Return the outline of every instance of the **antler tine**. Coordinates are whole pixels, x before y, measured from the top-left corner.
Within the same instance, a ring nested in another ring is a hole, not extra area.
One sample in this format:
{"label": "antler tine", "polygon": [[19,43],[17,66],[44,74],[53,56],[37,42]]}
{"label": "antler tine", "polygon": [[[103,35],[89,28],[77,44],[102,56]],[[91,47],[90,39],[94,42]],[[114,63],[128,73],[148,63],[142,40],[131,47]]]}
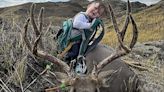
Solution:
{"label": "antler tine", "polygon": [[34,19],[34,9],[36,5],[33,3],[31,6],[30,14],[31,22],[32,25],[35,33],[37,37],[41,34],[40,33],[37,27],[36,23]]}
{"label": "antler tine", "polygon": [[125,24],[121,32],[120,33],[122,40],[123,42],[124,38],[124,37],[126,33],[129,22],[129,16],[131,13],[131,8],[129,0],[126,2],[128,3],[127,6],[127,16],[125,22]]}
{"label": "antler tine", "polygon": [[[32,12],[35,12],[33,11],[34,7],[34,4],[32,4],[31,9],[31,18],[29,18],[27,20],[24,26],[23,38],[27,47],[35,56],[48,60],[48,61],[53,63],[56,64],[57,64],[62,67],[65,72],[70,76],[70,71],[69,73],[70,68],[66,63],[53,56],[50,54],[48,54],[48,53],[41,50],[38,50],[37,47],[40,40],[41,40],[42,34],[39,33],[41,32],[38,32],[39,34],[40,35],[36,34],[37,38],[35,41],[34,46],[33,44],[33,49],[27,37],[27,34],[28,24],[30,20],[31,19],[31,21],[34,21],[30,23],[32,23],[35,33],[36,32],[35,27],[38,31],[37,26],[35,23],[34,18]],[[41,24],[40,24],[41,26],[43,25]],[[41,14],[40,16],[42,16]],[[41,10],[42,12],[42,9]]]}
{"label": "antler tine", "polygon": [[120,33],[122,42],[123,40],[124,42],[124,37],[126,33],[127,28],[129,23],[129,16],[127,16],[125,22],[125,24],[121,32]]}
{"label": "antler tine", "polygon": [[111,55],[102,61],[97,65],[97,72],[98,74],[101,70],[102,69],[108,64],[114,60],[118,58],[127,54],[125,51],[121,51],[113,53]]}
{"label": "antler tine", "polygon": [[131,14],[129,16],[131,20],[133,28],[133,37],[129,47],[132,49],[136,43],[138,38],[138,32],[137,25],[134,20]]}
{"label": "antler tine", "polygon": [[122,38],[120,34],[120,31],[117,24],[114,14],[112,7],[109,5],[108,4],[108,9],[111,14],[112,22],[113,22],[113,26],[117,35],[119,44],[120,44],[121,49],[122,48],[127,52],[131,51],[126,47],[122,41]]}
{"label": "antler tine", "polygon": [[122,29],[121,34],[122,42],[124,39],[124,38],[129,22],[129,18],[131,20],[133,28],[133,36],[129,47],[130,47],[131,50],[134,46],[137,40],[138,36],[138,31],[137,26],[131,14],[131,6],[129,0],[127,0],[127,16],[124,28]]}
{"label": "antler tine", "polygon": [[[42,33],[43,25],[43,16],[44,8],[43,6],[40,10],[38,18],[38,23],[39,27],[38,25],[39,30],[37,30],[41,33],[40,34]],[[42,39],[40,39],[39,45],[40,43],[40,48],[44,49],[44,46],[42,42]],[[40,35],[35,35],[38,36]]]}
{"label": "antler tine", "polygon": [[37,48],[39,41],[41,38],[41,33],[38,38],[37,36],[37,38],[34,43],[32,50],[33,54],[37,56]]}
{"label": "antler tine", "polygon": [[40,10],[39,17],[38,18],[39,22],[38,20],[39,27],[39,31],[42,32],[43,24],[43,16],[44,8],[43,6]]}
{"label": "antler tine", "polygon": [[127,10],[128,16],[130,14],[132,10],[131,9],[130,1],[128,0],[127,1]]}
{"label": "antler tine", "polygon": [[37,50],[37,45],[41,37],[41,35],[37,38],[34,44],[33,49],[27,37],[27,29],[30,18],[29,20],[28,18],[25,24],[24,29],[23,38],[27,47],[30,51],[32,51],[33,54],[37,56],[45,59],[51,62],[51,63],[58,64],[63,68],[63,71],[64,69],[66,73],[70,76],[69,69],[70,71],[70,67],[64,62],[55,57],[50,54],[46,53],[47,52]]}
{"label": "antler tine", "polygon": [[119,30],[116,19],[115,18],[113,10],[110,4],[108,6],[108,11],[110,11],[111,17],[113,24],[113,26],[117,34],[118,35],[120,31]]}
{"label": "antler tine", "polygon": [[32,50],[32,47],[28,39],[27,38],[27,34],[26,36],[27,32],[28,26],[30,19],[29,17],[26,21],[26,23],[24,25],[23,38],[26,45],[29,50]]}
{"label": "antler tine", "polygon": [[[131,14],[131,9],[129,0],[128,1],[127,8],[128,8],[127,12],[128,11],[126,20],[125,25],[121,32],[120,31],[117,24],[114,14],[114,13],[110,5],[109,5],[108,9],[111,14],[111,16],[114,28],[116,32],[118,39],[119,45],[120,43],[119,47],[122,48],[113,53],[108,57],[102,61],[97,65],[97,73],[99,73],[103,67],[104,67],[108,64],[116,59],[129,53],[130,53],[136,42],[138,37],[138,33],[137,26]],[[131,20],[133,28],[133,37],[129,47],[125,46],[123,42],[126,31],[127,28],[129,23],[129,19]]]}

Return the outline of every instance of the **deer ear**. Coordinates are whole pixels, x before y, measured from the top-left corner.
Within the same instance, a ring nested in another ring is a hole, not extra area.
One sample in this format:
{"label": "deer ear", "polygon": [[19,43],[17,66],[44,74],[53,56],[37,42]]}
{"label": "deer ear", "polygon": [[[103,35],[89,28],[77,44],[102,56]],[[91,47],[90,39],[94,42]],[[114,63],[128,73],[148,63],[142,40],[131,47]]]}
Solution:
{"label": "deer ear", "polygon": [[121,69],[117,69],[119,70],[112,70],[104,71],[99,73],[98,77],[101,81],[102,86],[105,87],[109,87],[111,85],[109,85],[111,81],[112,83],[113,79],[113,78],[117,77],[115,76],[117,72],[118,73]]}

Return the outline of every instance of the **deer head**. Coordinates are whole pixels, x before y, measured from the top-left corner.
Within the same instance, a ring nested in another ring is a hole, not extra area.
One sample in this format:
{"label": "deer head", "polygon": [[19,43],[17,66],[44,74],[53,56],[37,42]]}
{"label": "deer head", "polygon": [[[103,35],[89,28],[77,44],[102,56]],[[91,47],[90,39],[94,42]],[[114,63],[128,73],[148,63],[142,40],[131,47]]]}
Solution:
{"label": "deer head", "polygon": [[[107,87],[110,85],[106,83],[110,80],[110,76],[119,71],[102,71],[103,68],[108,64],[118,58],[130,53],[135,44],[137,40],[138,35],[137,26],[131,14],[131,9],[130,5],[129,0],[128,0],[127,7],[127,15],[124,27],[123,28],[121,31],[119,29],[115,18],[114,13],[110,5],[108,5],[108,12],[110,12],[112,21],[113,22],[113,26],[117,35],[118,39],[119,45],[116,51],[105,59],[96,65],[94,65],[94,67],[92,71],[92,73],[86,75],[84,74],[79,75],[75,73],[72,71],[72,67],[67,65],[66,63],[54,56],[42,50],[38,50],[37,48],[39,43],[42,36],[41,29],[42,31],[42,21],[43,15],[42,17],[43,12],[43,8],[41,8],[39,16],[39,26],[36,25],[34,18],[34,13],[33,15],[34,9],[34,3],[31,7],[30,16],[30,18],[28,18],[24,26],[23,37],[27,47],[35,56],[43,58],[55,64],[57,64],[62,67],[62,69],[66,72],[64,73],[58,72],[54,73],[56,74],[58,79],[67,86],[70,86],[70,92],[97,92],[101,91],[98,89],[103,86],[106,87]],[[124,42],[124,38],[130,19],[133,27],[133,36],[131,42],[129,46],[125,46]],[[28,41],[27,33],[29,21],[31,21],[31,23],[36,34],[37,39],[36,39],[34,44],[33,46],[31,45],[29,39]],[[48,89],[47,92],[49,92]]]}

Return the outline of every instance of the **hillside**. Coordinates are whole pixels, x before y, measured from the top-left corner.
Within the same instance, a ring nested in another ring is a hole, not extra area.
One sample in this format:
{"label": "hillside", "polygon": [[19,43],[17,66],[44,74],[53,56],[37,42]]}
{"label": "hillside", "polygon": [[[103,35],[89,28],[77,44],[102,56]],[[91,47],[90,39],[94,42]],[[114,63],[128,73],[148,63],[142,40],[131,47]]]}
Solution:
{"label": "hillside", "polygon": [[[138,26],[140,31],[141,31],[140,35],[141,33],[141,36],[146,37],[145,40],[147,41],[160,40],[164,40],[164,35],[161,35],[164,33],[163,29],[164,31],[164,26],[163,28],[164,22],[164,2],[161,2],[155,5],[156,6],[150,7],[151,8],[145,10],[141,12],[136,14],[135,16],[137,21],[138,21]],[[140,38],[139,40],[141,41],[141,40],[145,38]]]}
{"label": "hillside", "polygon": [[[38,13],[40,8],[43,7],[45,8],[45,13],[46,11],[45,17],[54,16],[68,17],[68,16],[70,17],[74,15],[76,13],[84,9],[80,6],[80,5],[76,3],[66,2],[60,2],[56,3],[52,2],[47,2],[43,3],[37,3],[36,6],[36,13]],[[11,13],[17,15],[22,15],[22,16],[26,15],[29,11],[30,7],[32,3],[28,3],[20,5],[9,7],[8,7],[0,9],[0,15],[9,15],[9,13]]]}
{"label": "hillside", "polygon": [[[38,3],[36,4],[36,8],[35,13],[38,14],[41,7],[43,7],[45,8],[45,12],[44,17],[48,18],[52,21],[55,22],[59,22],[63,19],[65,18],[72,17],[77,13],[80,11],[85,11],[85,9],[87,5],[89,2],[85,0],[72,0],[69,2],[55,2],[57,3],[52,2]],[[24,4],[10,7],[2,8],[0,8],[0,17],[4,19],[11,20],[14,18],[14,20],[17,20],[17,18],[20,22],[20,19],[25,19],[29,14],[30,7],[32,3],[28,3]],[[119,0],[109,0],[109,2],[112,6],[116,12],[120,12],[124,13],[124,12],[126,8],[126,2]],[[147,5],[137,2],[131,4],[135,6],[133,9],[135,11],[142,10]],[[121,15],[119,14],[119,16],[123,16]]]}
{"label": "hillside", "polygon": [[[164,28],[163,26],[164,24],[164,2],[162,1],[154,5],[148,7],[148,8],[141,11],[137,13],[133,13],[133,16],[136,21],[137,25],[138,25],[139,35],[139,42],[152,41],[160,40],[164,40],[164,30],[163,32]],[[114,43],[116,42],[115,38],[117,37],[113,36],[115,34],[113,30],[111,33],[112,28],[112,24],[110,23],[106,25],[108,26],[107,28],[108,32],[107,32],[103,42],[107,44],[112,44],[116,45]],[[118,23],[120,26],[121,29],[124,23],[125,16],[124,16],[118,19]],[[129,32],[127,36],[127,38],[129,38],[131,36],[130,33],[131,28],[132,30],[131,26],[129,26],[128,31]],[[109,38],[107,37],[113,38],[108,41]],[[130,39],[127,39],[128,42]]]}
{"label": "hillside", "polygon": [[[116,10],[116,15],[118,16],[122,16],[123,13],[124,15],[126,8],[126,2],[125,2],[121,0],[104,0],[105,4],[108,5],[108,2],[113,8],[115,12]],[[134,7],[132,7],[133,12],[137,12],[146,8],[147,6],[148,5],[138,2],[133,2],[130,4]],[[86,0],[71,0],[71,2],[77,3],[84,7],[84,8],[88,6],[87,5],[89,2]],[[96,0],[98,1],[100,0]]]}
{"label": "hillside", "polygon": [[[60,2],[56,3],[52,2],[48,2],[44,3],[37,3],[36,6],[35,13],[38,14],[41,7],[44,7],[45,11],[44,16],[45,18],[49,18],[53,17],[54,22],[56,20],[60,20],[60,21],[64,18],[68,17],[72,17],[77,13],[84,10],[84,8],[80,6],[80,5],[76,3],[66,2]],[[12,19],[20,21],[20,19],[26,19],[29,15],[30,7],[32,3],[27,3],[25,4],[20,5],[4,8],[0,9],[0,17],[8,21],[8,20],[12,20]]]}

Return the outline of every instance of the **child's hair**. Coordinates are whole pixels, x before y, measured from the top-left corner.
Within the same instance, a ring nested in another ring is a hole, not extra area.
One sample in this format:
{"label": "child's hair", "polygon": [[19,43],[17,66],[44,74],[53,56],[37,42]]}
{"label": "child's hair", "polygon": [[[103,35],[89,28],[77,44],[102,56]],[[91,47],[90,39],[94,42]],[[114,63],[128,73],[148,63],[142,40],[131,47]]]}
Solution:
{"label": "child's hair", "polygon": [[104,9],[103,16],[105,14],[106,16],[107,12],[107,9],[104,3],[105,2],[99,1],[92,1],[88,4],[90,5],[95,3],[99,3],[99,8],[98,6],[99,10]]}

